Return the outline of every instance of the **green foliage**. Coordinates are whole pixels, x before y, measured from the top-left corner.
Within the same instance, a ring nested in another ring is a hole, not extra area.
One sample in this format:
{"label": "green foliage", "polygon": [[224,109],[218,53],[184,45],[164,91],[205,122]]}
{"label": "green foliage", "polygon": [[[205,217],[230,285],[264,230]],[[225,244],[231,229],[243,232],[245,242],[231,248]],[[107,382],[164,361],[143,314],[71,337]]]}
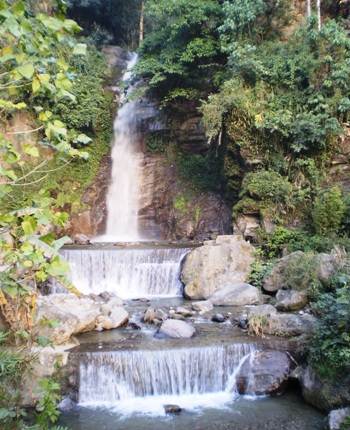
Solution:
{"label": "green foliage", "polygon": [[322,376],[329,377],[349,372],[350,354],[350,278],[349,267],[345,267],[334,277],[327,293],[321,294],[314,306],[314,310],[318,318],[318,326],[310,350],[310,359],[313,365]]}
{"label": "green foliage", "polygon": [[36,407],[38,413],[37,418],[37,422],[41,430],[48,430],[50,425],[56,423],[59,416],[59,412],[57,408],[57,405],[60,399],[60,385],[52,379],[45,378],[40,381],[40,386],[42,391],[42,395],[40,400]]}
{"label": "green foliage", "polygon": [[275,220],[278,220],[278,216],[282,211],[284,214],[291,204],[292,185],[287,181],[289,180],[273,170],[260,170],[256,172],[250,172],[245,176],[241,187],[240,196],[241,200],[234,206],[234,214],[237,214],[241,212],[251,213],[257,212],[261,215],[271,214]]}
{"label": "green foliage", "polygon": [[269,261],[263,261],[259,259],[256,259],[252,264],[248,282],[252,285],[262,290],[264,278],[268,276],[270,274],[273,267],[273,262]]}
{"label": "green foliage", "polygon": [[[291,230],[281,226],[279,226],[270,234],[266,234],[265,232],[261,232],[260,243],[261,241],[261,248],[265,257],[270,259],[272,258],[281,257],[284,249],[291,246],[296,242],[305,235],[301,232],[296,230]],[[297,247],[292,251],[304,250]]]}
{"label": "green foliage", "polygon": [[196,189],[204,191],[219,191],[222,181],[222,157],[216,154],[212,151],[208,151],[206,155],[197,154],[179,153],[177,157],[177,164],[180,176],[185,180],[192,184]]}
{"label": "green foliage", "polygon": [[332,233],[337,233],[339,230],[345,215],[346,207],[342,197],[342,193],[338,186],[330,189],[322,191],[315,199],[312,215],[314,226],[317,234],[322,235],[326,235]]}
{"label": "green foliage", "polygon": [[219,35],[217,29],[221,13],[221,9],[218,0],[179,0],[170,2],[166,0],[149,0],[146,4],[146,17],[151,26],[141,47],[141,58],[137,68],[137,75],[146,79],[148,86],[152,93],[157,95],[166,103],[187,99],[195,100],[203,91],[207,93],[210,82],[210,77],[214,75],[222,62],[220,50]]}

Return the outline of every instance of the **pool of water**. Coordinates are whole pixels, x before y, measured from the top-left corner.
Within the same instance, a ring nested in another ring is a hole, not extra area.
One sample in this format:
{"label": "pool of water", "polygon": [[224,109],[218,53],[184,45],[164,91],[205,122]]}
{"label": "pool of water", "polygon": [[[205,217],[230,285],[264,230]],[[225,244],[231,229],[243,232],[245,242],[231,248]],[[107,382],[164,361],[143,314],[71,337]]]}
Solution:
{"label": "pool of water", "polygon": [[218,407],[209,406],[195,410],[184,410],[178,415],[171,415],[156,416],[149,414],[128,414],[105,407],[94,408],[80,407],[75,411],[61,416],[60,424],[65,425],[72,430],[173,430],[177,429],[188,430],[311,430],[324,430],[325,418],[323,414],[305,404],[297,393],[290,392],[280,397],[269,397],[254,399],[241,397],[237,400]]}

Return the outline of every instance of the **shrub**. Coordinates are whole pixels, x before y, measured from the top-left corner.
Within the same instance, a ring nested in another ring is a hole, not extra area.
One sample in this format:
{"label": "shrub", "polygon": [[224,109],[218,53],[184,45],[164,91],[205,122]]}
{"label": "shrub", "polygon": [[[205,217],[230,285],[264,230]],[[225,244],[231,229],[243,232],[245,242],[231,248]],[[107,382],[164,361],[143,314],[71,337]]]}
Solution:
{"label": "shrub", "polygon": [[345,286],[328,293],[320,295],[319,299],[314,306],[314,310],[318,318],[318,325],[312,343],[310,350],[310,358],[311,362],[317,371],[323,376],[334,377],[335,374],[339,374],[350,371],[350,283],[348,280]]}
{"label": "shrub", "polygon": [[258,288],[262,289],[263,285],[263,281],[265,277],[267,277],[270,273],[273,267],[273,262],[264,262],[259,260],[255,260],[251,266],[251,271],[249,277],[249,283]]}
{"label": "shrub", "polygon": [[333,187],[333,188],[320,192],[318,196],[316,197],[312,213],[313,222],[316,233],[321,235],[325,235],[338,232],[345,214],[346,208],[342,196],[341,190],[337,187]]}

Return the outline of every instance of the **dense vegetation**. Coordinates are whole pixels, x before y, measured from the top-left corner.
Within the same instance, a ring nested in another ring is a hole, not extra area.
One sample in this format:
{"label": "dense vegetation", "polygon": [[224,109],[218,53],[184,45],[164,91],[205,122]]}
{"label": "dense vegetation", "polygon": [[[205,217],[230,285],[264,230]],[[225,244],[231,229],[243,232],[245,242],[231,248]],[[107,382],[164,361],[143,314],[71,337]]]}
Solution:
{"label": "dense vegetation", "polygon": [[[323,2],[322,23],[313,15],[306,19],[306,10],[298,10],[288,1],[271,1],[263,0],[151,1],[146,2],[146,15],[152,23],[140,51],[141,59],[137,71],[147,82],[148,95],[157,98],[173,115],[193,102],[202,113],[211,150],[204,156],[185,156],[180,159],[180,168],[192,181],[210,189],[209,183],[221,181],[221,187],[215,184],[215,189],[224,189],[226,197],[233,207],[234,219],[247,215],[256,217],[262,225],[253,238],[262,250],[263,260],[255,267],[252,276],[257,284],[271,268],[273,259],[281,256],[284,249],[291,251],[301,250],[311,253],[330,251],[336,244],[350,250],[349,229],[350,195],[341,178],[329,173],[332,161],[340,151],[350,114],[349,84],[350,44],[346,28],[349,9],[341,2]],[[320,318],[320,324],[311,350],[312,361],[322,363],[339,372],[348,370],[349,354],[349,283],[348,268],[346,263],[330,286],[313,286],[314,311]],[[215,166],[216,176],[208,166]],[[269,224],[268,232],[263,227]]]}

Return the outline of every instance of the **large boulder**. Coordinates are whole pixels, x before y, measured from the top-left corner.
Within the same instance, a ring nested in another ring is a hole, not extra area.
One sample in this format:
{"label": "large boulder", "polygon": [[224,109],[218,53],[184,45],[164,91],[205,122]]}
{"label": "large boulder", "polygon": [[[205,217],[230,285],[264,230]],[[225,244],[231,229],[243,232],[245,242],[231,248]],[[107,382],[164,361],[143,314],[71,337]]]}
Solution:
{"label": "large boulder", "polygon": [[350,407],[346,407],[348,408],[343,408],[331,411],[329,414],[328,418],[328,422],[329,430],[340,430],[345,429],[344,424],[346,420],[350,420]]}
{"label": "large boulder", "polygon": [[321,378],[309,365],[301,373],[299,379],[301,386],[304,399],[317,408],[325,411],[329,411],[336,408],[340,408],[347,405],[350,405],[350,374],[346,374],[342,378],[330,379]]}
{"label": "large boulder", "polygon": [[280,313],[271,305],[263,305],[254,307],[248,309],[248,324],[251,331],[255,332],[254,327],[258,327],[260,332],[264,334],[288,337],[298,336],[304,334],[308,335],[312,333],[315,326],[316,320],[311,314],[301,314],[303,315],[288,313]]}
{"label": "large boulder", "polygon": [[186,258],[183,266],[181,278],[185,285],[185,294],[187,298],[194,300],[208,299],[216,291],[228,285],[245,282],[249,276],[251,263],[254,261],[254,248],[240,236],[235,235],[233,236],[220,236],[214,241],[207,242],[201,247],[197,248],[188,254]]}
{"label": "large boulder", "polygon": [[262,299],[260,291],[255,287],[249,284],[243,283],[234,283],[236,284],[227,285],[220,289],[214,292],[214,294],[210,297],[210,301],[217,306],[236,306],[253,305],[261,303]]}
{"label": "large boulder", "polygon": [[292,363],[288,353],[277,351],[264,351],[253,353],[250,357],[245,360],[236,377],[237,390],[241,394],[253,394],[258,395],[269,394],[273,394],[282,392],[286,385],[292,369]]}
{"label": "large boulder", "polygon": [[65,343],[74,335],[94,330],[112,329],[117,328],[126,323],[128,319],[128,314],[121,305],[123,303],[116,297],[111,297],[107,301],[100,298],[95,298],[83,296],[79,297],[72,294],[55,294],[51,295],[38,297],[37,310],[35,321],[35,330],[37,335],[49,339],[52,343],[57,345]]}
{"label": "large boulder", "polygon": [[304,308],[308,302],[308,295],[306,291],[286,290],[279,290],[276,295],[276,308],[281,311],[296,311]]}
{"label": "large boulder", "polygon": [[323,283],[327,283],[331,277],[335,272],[342,257],[335,249],[331,254],[312,254],[299,251],[294,252],[280,259],[274,267],[270,274],[264,279],[263,288],[269,292],[275,292],[281,289],[292,289],[300,291],[306,291],[315,279]]}
{"label": "large boulder", "polygon": [[179,320],[171,319],[167,319],[161,326],[159,332],[169,337],[174,338],[191,338],[195,333],[195,328],[191,325],[186,322]]}

